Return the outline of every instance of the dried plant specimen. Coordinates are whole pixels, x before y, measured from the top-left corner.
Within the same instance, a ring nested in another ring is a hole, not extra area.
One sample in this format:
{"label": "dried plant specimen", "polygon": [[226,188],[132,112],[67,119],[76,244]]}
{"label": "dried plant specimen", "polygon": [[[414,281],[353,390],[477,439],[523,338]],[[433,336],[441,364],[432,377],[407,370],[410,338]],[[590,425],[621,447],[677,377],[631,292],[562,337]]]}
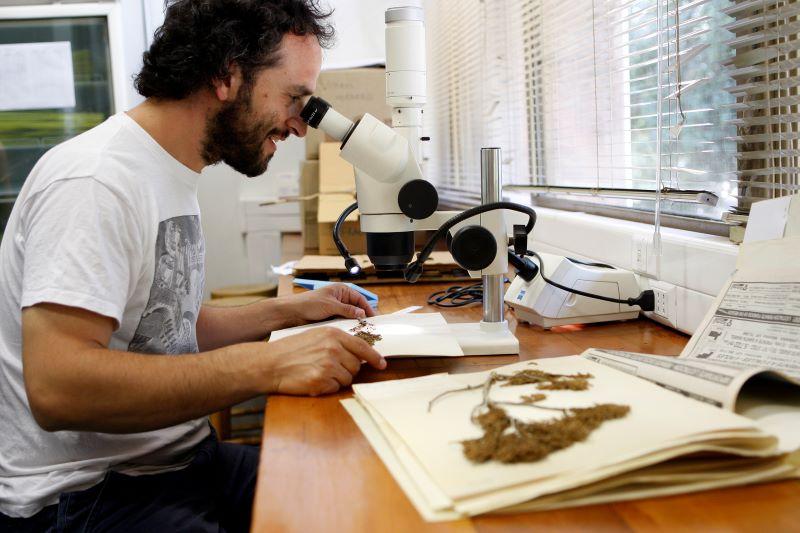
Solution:
{"label": "dried plant specimen", "polygon": [[567,448],[573,444],[584,440],[605,421],[622,418],[627,415],[630,410],[629,406],[613,404],[602,404],[591,407],[567,410],[567,414],[551,420],[527,423],[511,418],[503,409],[490,404],[486,412],[477,417],[477,421],[483,430],[485,435],[477,439],[462,441],[464,455],[470,460],[477,463],[495,460],[505,463],[530,462],[539,461],[553,452]]}
{"label": "dried plant specimen", "polygon": [[357,325],[349,330],[353,335],[366,341],[371,347],[378,341],[382,339],[381,335],[374,332],[374,325],[371,323],[363,319],[359,319]]}
{"label": "dried plant specimen", "polygon": [[[575,443],[584,441],[596,429],[606,421],[625,417],[630,411],[630,406],[614,404],[602,404],[584,408],[562,408],[538,405],[548,397],[541,393],[522,395],[518,402],[494,401],[490,398],[491,389],[496,383],[511,386],[535,384],[538,390],[566,390],[581,391],[589,389],[589,380],[594,377],[590,374],[577,374],[569,375],[553,374],[534,369],[525,369],[510,375],[492,373],[484,383],[444,392],[430,400],[428,408],[429,412],[434,403],[449,394],[480,389],[484,392],[482,402],[472,410],[471,420],[481,427],[484,433],[480,438],[462,441],[464,456],[477,463],[495,460],[505,463],[534,462],[543,459],[553,452],[567,448]],[[524,422],[509,416],[501,406],[524,406],[561,412],[558,418],[537,422]]]}

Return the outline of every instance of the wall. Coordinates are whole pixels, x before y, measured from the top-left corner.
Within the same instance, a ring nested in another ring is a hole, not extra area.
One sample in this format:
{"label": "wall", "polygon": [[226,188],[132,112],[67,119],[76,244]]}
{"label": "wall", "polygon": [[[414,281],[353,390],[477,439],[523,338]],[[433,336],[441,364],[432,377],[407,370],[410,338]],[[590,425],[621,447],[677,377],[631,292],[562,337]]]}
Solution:
{"label": "wall", "polygon": [[332,21],[337,32],[335,46],[323,52],[323,70],[359,67],[385,63],[384,13],[388,8],[398,6],[421,6],[421,0],[329,0],[325,3],[334,10]]}

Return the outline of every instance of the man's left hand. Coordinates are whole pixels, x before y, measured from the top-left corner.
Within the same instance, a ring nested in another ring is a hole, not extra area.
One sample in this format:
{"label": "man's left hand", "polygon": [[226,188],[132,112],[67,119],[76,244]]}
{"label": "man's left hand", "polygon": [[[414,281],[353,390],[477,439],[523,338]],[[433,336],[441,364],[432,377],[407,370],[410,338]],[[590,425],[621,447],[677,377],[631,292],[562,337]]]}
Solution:
{"label": "man's left hand", "polygon": [[364,296],[355,290],[343,284],[333,284],[318,289],[287,297],[286,305],[289,315],[294,325],[301,325],[334,317],[340,317],[354,319],[359,319],[376,315]]}

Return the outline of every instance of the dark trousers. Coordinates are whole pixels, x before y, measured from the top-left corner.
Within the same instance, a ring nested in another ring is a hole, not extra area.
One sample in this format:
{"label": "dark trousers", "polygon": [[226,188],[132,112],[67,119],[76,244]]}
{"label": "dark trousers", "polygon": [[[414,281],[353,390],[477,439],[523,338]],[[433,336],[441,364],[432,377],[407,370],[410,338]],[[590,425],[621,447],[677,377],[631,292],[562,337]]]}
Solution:
{"label": "dark trousers", "polygon": [[258,448],[219,442],[213,434],[198,446],[197,454],[190,465],[182,470],[153,475],[131,476],[109,471],[101,483],[86,490],[60,494],[59,504],[48,506],[32,517],[25,519],[10,518],[0,514],[0,532],[99,532],[103,531],[150,532],[174,532],[178,531],[207,532],[236,532],[249,530],[258,461]]}

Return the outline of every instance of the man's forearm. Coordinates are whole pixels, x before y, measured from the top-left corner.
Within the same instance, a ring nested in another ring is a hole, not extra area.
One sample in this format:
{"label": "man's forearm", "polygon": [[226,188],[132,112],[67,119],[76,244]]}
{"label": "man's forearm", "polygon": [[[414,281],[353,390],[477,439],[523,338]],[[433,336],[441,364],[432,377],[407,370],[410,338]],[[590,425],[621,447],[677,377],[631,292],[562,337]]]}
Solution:
{"label": "man's forearm", "polygon": [[270,332],[299,324],[285,298],[270,298],[249,305],[234,307],[213,307],[205,305],[201,308],[196,325],[198,345],[201,351],[211,350],[237,343],[259,341],[265,339]]}
{"label": "man's forearm", "polygon": [[264,358],[268,356],[263,345],[242,344],[205,353],[180,355],[146,355],[105,349],[100,347],[53,355],[69,358],[69,364],[58,365],[58,371],[41,368],[26,368],[26,373],[35,372],[37,379],[27,379],[28,396],[38,402],[32,407],[39,423],[48,430],[73,430],[124,433],[148,431],[173,425],[206,415],[266,392],[270,386]]}

